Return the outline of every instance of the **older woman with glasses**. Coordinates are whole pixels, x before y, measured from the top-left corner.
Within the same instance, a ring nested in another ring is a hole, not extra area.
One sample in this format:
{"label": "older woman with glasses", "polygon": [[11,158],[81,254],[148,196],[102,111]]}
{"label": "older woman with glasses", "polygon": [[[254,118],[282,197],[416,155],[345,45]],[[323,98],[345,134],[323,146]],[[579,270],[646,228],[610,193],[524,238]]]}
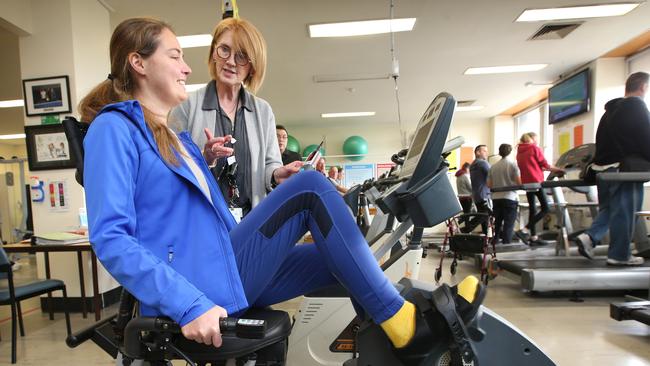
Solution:
{"label": "older woman with glasses", "polygon": [[276,138],[275,118],[271,108],[266,101],[254,95],[263,83],[266,67],[266,44],[260,32],[249,22],[242,19],[229,18],[219,22],[214,31],[208,59],[209,70],[212,80],[203,88],[191,93],[186,101],[172,111],[170,115],[170,127],[178,132],[187,130],[196,144],[203,147],[203,155],[211,169],[231,210],[236,217],[245,215],[264,198],[272,188],[300,170],[302,162],[298,161],[283,166]]}

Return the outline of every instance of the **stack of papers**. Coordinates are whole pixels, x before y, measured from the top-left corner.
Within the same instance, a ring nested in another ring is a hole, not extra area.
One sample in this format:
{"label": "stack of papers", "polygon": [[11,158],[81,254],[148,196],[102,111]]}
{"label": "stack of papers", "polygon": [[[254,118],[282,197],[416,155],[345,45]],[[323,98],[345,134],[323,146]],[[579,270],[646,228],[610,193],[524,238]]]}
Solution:
{"label": "stack of papers", "polygon": [[66,232],[55,232],[51,233],[40,234],[35,236],[35,243],[38,245],[61,245],[81,243],[88,242],[88,236],[74,233]]}

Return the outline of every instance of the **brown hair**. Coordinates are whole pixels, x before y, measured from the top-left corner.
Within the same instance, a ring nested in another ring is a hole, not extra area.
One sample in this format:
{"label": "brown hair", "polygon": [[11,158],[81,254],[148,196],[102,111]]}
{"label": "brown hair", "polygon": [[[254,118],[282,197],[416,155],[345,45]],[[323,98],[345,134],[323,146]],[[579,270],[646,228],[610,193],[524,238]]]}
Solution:
{"label": "brown hair", "polygon": [[625,93],[630,93],[635,92],[641,89],[644,84],[648,84],[650,79],[650,75],[645,72],[637,72],[630,75],[626,81],[625,88]]}
{"label": "brown hair", "polygon": [[[111,72],[108,79],[102,82],[83,98],[79,105],[82,121],[91,122],[105,105],[132,99],[135,86],[134,80],[128,56],[135,52],[141,55],[145,59],[151,56],[159,46],[159,36],[164,29],[172,30],[171,26],[164,22],[153,18],[131,18],[120,23],[113,32],[110,42],[110,49]],[[155,121],[153,113],[141,104],[146,124],[153,133],[159,151],[162,157],[167,163],[178,166],[179,162],[173,150],[181,151],[179,143],[167,126]]]}
{"label": "brown hair", "polygon": [[216,65],[212,57],[216,48],[218,39],[228,30],[232,31],[233,45],[234,51],[244,53],[249,57],[251,66],[250,72],[244,81],[244,85],[254,94],[258,91],[262,84],[265,76],[267,54],[266,47],[266,43],[262,35],[256,27],[249,22],[243,19],[228,18],[219,22],[213,32],[213,37],[208,56],[208,65],[210,74],[213,80],[217,80],[217,74]]}
{"label": "brown hair", "polygon": [[499,147],[499,155],[504,158],[508,156],[512,151],[512,146],[509,144],[501,144]]}

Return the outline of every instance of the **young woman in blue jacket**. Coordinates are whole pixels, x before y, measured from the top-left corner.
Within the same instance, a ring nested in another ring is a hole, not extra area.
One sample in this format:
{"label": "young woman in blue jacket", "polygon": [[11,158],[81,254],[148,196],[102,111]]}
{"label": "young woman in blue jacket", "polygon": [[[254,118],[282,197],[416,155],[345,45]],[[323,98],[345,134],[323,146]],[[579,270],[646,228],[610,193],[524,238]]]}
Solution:
{"label": "young woman in blue jacket", "polygon": [[[413,305],[402,298],[381,271],[343,201],[332,185],[318,172],[301,172],[286,180],[237,225],[200,151],[186,132],[176,135],[166,125],[169,111],[186,98],[185,83],[191,71],[183,59],[183,53],[171,28],[161,21],[145,18],[126,19],[116,27],[110,42],[111,72],[108,78],[89,93],[80,104],[82,120],[93,121],[84,141],[85,155],[84,175],[91,240],[97,256],[108,271],[140,301],[142,316],[166,315],[179,323],[186,338],[218,347],[222,342],[218,322],[220,317],[241,315],[249,307],[275,304],[338,281],[343,284],[355,300],[385,331],[402,358],[417,357],[434,344],[424,321]],[[475,311],[483,293],[473,277],[458,285],[457,305]],[[316,245],[294,245],[307,230],[313,234]]]}

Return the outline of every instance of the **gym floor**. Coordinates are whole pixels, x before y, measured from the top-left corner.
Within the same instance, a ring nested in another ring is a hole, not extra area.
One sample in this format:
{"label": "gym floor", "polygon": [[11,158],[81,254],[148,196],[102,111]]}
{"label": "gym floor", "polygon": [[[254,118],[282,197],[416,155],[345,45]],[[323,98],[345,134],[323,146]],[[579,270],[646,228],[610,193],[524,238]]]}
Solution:
{"label": "gym floor", "polygon": [[[618,322],[609,318],[609,302],[622,300],[622,293],[615,296],[586,296],[583,303],[569,302],[568,295],[532,296],[521,292],[516,278],[501,276],[490,283],[485,304],[518,327],[532,339],[559,365],[585,365],[650,366],[650,327],[634,321]],[[30,313],[24,317],[26,336],[18,341],[18,365],[114,365],[114,361],[90,341],[72,350],[65,346],[65,324],[62,314],[55,314],[55,321],[50,321],[47,315],[37,310],[38,302],[31,300],[23,303],[23,310]],[[0,318],[0,365],[10,365],[10,322],[3,314]],[[468,274],[476,273],[471,261],[460,261],[458,274],[453,278],[449,278],[449,260],[445,260],[443,281],[454,284]],[[439,255],[430,249],[430,255],[421,262],[420,280],[433,281],[433,273],[439,261]],[[16,278],[28,278],[35,274],[33,258],[24,257],[20,262],[22,267],[16,274]],[[80,314],[71,314],[73,330],[78,330],[92,323],[91,317],[83,319]],[[300,299],[295,299],[276,306],[292,313],[297,309]],[[116,312],[116,306],[105,309],[105,315]],[[174,365],[186,365],[179,361]]]}

